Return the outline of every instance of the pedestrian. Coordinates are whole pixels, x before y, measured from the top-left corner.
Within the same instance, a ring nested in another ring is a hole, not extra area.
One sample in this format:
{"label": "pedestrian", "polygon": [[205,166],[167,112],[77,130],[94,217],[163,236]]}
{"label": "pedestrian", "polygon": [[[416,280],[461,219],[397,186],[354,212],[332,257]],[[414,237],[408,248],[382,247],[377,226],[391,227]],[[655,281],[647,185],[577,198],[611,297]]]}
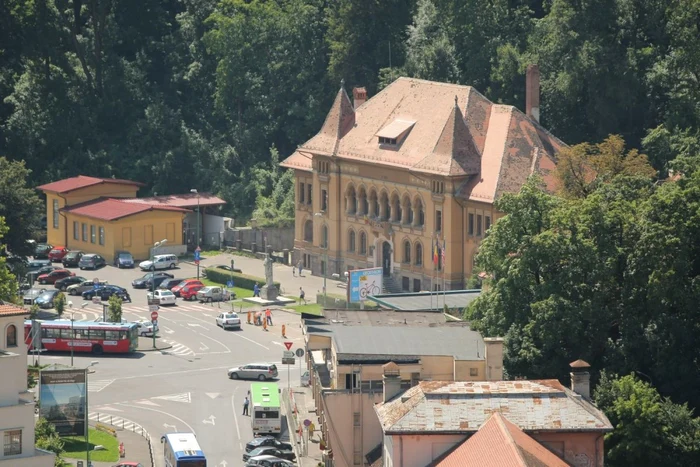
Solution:
{"label": "pedestrian", "polygon": [[297,265],[299,276],[299,277],[303,277],[302,274],[302,263],[300,260]]}
{"label": "pedestrian", "polygon": [[249,415],[249,399],[246,395],[243,406],[243,415],[245,416]]}
{"label": "pedestrian", "polygon": [[293,276],[296,277],[296,267],[294,264],[292,268]]}
{"label": "pedestrian", "polygon": [[303,301],[305,305],[307,303],[305,299],[305,293],[302,287],[300,287],[300,295],[299,293],[300,300],[300,304]]}
{"label": "pedestrian", "polygon": [[271,310],[268,308],[265,313],[267,322],[268,325],[272,326],[272,317]]}
{"label": "pedestrian", "polygon": [[254,286],[253,293],[254,291],[254,297],[259,297],[260,295],[260,290],[258,285],[257,282]]}

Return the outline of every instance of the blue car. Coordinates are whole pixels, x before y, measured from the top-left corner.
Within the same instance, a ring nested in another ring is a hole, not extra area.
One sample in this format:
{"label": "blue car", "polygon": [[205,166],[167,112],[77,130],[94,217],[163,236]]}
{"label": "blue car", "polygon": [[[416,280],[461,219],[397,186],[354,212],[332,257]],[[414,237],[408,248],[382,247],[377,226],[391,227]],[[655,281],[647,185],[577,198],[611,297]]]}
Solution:
{"label": "blue car", "polygon": [[55,307],[53,303],[55,298],[60,291],[55,289],[50,289],[52,290],[47,290],[41,293],[34,301],[40,308],[45,309],[50,309]]}
{"label": "blue car", "polygon": [[135,264],[133,257],[128,251],[117,251],[114,258],[114,266],[117,266],[119,268],[134,268]]}
{"label": "blue car", "polygon": [[121,287],[113,285],[100,285],[93,288],[82,293],[83,299],[88,300],[92,300],[93,297],[100,297],[101,300],[108,300],[111,296],[115,295],[125,301],[131,302],[130,296],[127,290]]}

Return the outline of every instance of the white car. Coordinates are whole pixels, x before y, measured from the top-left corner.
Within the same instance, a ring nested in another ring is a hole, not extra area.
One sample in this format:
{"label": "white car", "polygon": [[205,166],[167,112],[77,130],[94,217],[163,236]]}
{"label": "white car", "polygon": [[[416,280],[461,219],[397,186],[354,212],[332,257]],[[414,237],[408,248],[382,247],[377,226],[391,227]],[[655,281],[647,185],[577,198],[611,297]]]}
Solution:
{"label": "white car", "polygon": [[150,337],[154,336],[153,335],[155,329],[156,333],[159,329],[157,325],[154,326],[151,322],[142,320],[135,323],[138,325],[138,330],[139,336]]}
{"label": "white car", "polygon": [[230,328],[237,329],[241,329],[241,320],[238,315],[234,312],[225,312],[219,314],[216,319],[216,324],[224,329]]}
{"label": "white car", "polygon": [[142,261],[139,265],[140,268],[145,271],[171,269],[175,268],[178,264],[178,257],[173,254],[165,254],[163,255],[155,255],[152,261],[150,260]]}
{"label": "white car", "polygon": [[172,291],[168,290],[157,289],[154,296],[154,292],[149,292],[147,295],[148,300],[154,300],[152,299],[158,300],[160,305],[176,305],[176,297]]}

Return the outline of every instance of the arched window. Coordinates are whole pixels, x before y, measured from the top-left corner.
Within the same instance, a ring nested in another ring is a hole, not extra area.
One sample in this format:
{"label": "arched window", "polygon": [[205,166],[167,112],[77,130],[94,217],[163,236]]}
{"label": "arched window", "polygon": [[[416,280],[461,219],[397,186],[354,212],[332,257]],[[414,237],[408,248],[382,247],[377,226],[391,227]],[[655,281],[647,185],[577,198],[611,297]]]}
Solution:
{"label": "arched window", "polygon": [[414,206],[415,206],[414,225],[417,226],[424,226],[425,221],[424,207],[421,198],[416,198]]}
{"label": "arched window", "polygon": [[357,208],[357,198],[355,189],[354,185],[350,184],[347,189],[346,194],[346,198],[345,202],[346,206],[346,213],[352,215],[356,214]]}
{"label": "arched window", "polygon": [[394,193],[391,199],[391,216],[390,220],[393,222],[401,222],[401,211],[400,202],[398,194]]}
{"label": "arched window", "polygon": [[365,232],[361,230],[360,235],[360,254],[365,255],[367,254],[367,237]]}
{"label": "arched window", "polygon": [[304,225],[304,241],[309,242],[313,242],[313,223],[311,220],[307,220]]}
{"label": "arched window", "polygon": [[325,224],[322,228],[322,242],[321,247],[324,248],[328,248],[328,228]]}
{"label": "arched window", "polygon": [[368,215],[369,208],[369,204],[367,194],[365,189],[362,185],[359,190],[358,197],[358,206],[357,211],[358,209],[357,215]]}
{"label": "arched window", "polygon": [[401,224],[412,225],[413,223],[413,212],[410,198],[407,196],[405,196],[402,201],[401,218]]}
{"label": "arched window", "polygon": [[411,264],[411,245],[410,243],[407,239],[404,243],[403,260],[404,264],[405,263]]}
{"label": "arched window", "polygon": [[350,230],[348,237],[348,251],[351,252],[355,252],[356,246],[356,235],[354,230]]}
{"label": "arched window", "polygon": [[15,325],[9,325],[6,329],[6,346],[9,347],[16,347],[17,345],[17,329]]}
{"label": "arched window", "polygon": [[378,198],[376,191],[372,188],[370,192],[369,203],[369,217],[380,217],[380,210]]}
{"label": "arched window", "polygon": [[391,212],[391,207],[388,196],[386,192],[382,192],[380,198],[380,211],[379,216],[381,220],[390,220]]}
{"label": "arched window", "polygon": [[421,243],[417,243],[415,247],[415,265],[420,266],[423,264],[423,248]]}

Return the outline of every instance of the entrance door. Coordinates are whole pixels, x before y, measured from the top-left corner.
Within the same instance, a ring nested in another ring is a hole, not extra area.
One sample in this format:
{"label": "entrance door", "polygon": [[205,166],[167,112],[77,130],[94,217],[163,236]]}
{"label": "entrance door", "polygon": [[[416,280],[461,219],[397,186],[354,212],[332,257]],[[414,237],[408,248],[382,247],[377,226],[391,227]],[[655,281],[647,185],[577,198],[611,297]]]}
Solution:
{"label": "entrance door", "polygon": [[388,242],[384,242],[382,246],[382,258],[383,276],[390,276],[391,272],[391,246]]}

